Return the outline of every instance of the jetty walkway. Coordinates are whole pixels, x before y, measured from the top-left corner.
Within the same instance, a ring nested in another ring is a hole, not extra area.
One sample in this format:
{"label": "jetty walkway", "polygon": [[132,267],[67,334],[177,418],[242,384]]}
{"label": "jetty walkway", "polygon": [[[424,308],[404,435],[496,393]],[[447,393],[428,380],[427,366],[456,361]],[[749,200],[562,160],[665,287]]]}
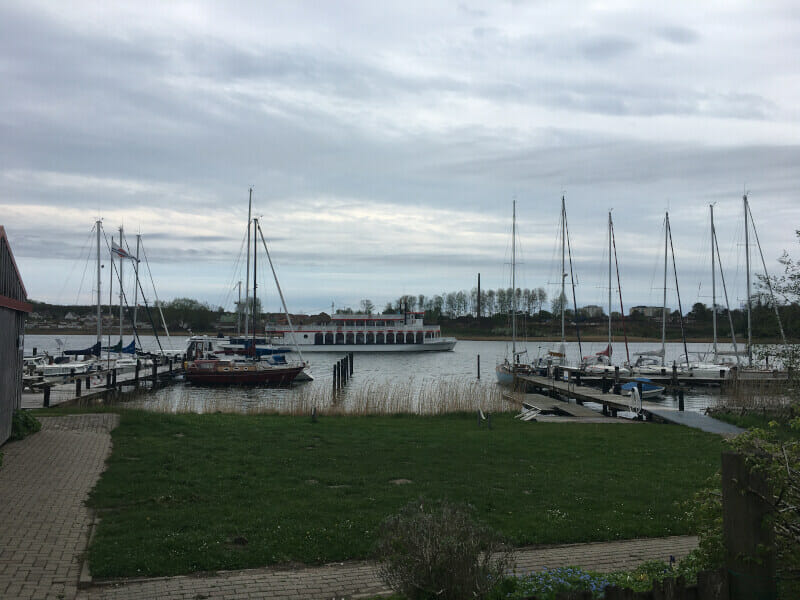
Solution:
{"label": "jetty walkway", "polygon": [[[323,600],[371,597],[389,592],[377,576],[374,564],[366,561],[327,564],[322,566],[276,567],[163,578],[121,580],[110,582],[93,581],[89,575],[86,553],[94,516],[84,503],[100,475],[111,450],[111,431],[118,423],[119,415],[104,413],[41,418],[42,430],[21,441],[11,442],[3,446],[4,462],[0,472],[0,576],[0,598],[81,600],[110,599],[225,599],[268,598],[290,600]],[[517,574],[569,565],[600,571],[609,571],[633,568],[648,560],[680,559],[697,546],[697,538],[689,536],[523,548],[517,551]]]}
{"label": "jetty walkway", "polygon": [[50,382],[27,379],[23,390],[21,406],[26,409],[54,406],[67,406],[78,403],[89,403],[94,400],[106,399],[112,394],[126,389],[145,387],[152,388],[183,373],[182,363],[170,360],[164,364],[124,370],[120,369],[101,370],[88,373],[64,377],[61,382]]}
{"label": "jetty walkway", "polygon": [[745,430],[718,420],[704,414],[666,408],[656,402],[645,400],[635,404],[632,397],[606,392],[580,384],[574,380],[567,381],[541,376],[527,375],[517,378],[544,395],[575,399],[579,405],[588,402],[602,405],[602,415],[614,417],[619,412],[632,412],[639,413],[642,419],[650,421],[666,422],[684,425],[704,431],[724,435],[738,435]]}

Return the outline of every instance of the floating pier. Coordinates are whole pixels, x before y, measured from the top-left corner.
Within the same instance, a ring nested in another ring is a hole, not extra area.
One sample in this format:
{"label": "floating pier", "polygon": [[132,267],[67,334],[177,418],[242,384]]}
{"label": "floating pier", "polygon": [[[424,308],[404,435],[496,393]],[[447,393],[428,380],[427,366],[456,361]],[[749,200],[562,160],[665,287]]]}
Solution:
{"label": "floating pier", "polygon": [[[634,412],[639,414],[640,419],[649,421],[666,422],[684,425],[712,433],[727,435],[735,435],[745,430],[717,420],[704,414],[680,410],[668,409],[655,402],[643,400],[640,405],[630,397],[607,392],[582,385],[576,380],[565,381],[541,376],[526,375],[517,377],[520,383],[550,397],[564,397],[574,399],[579,405],[585,402],[592,402],[602,406],[602,416],[616,417],[618,412]],[[570,412],[565,408],[573,406],[565,402],[564,412]]]}
{"label": "floating pier", "polygon": [[155,388],[160,384],[170,380],[183,373],[182,363],[171,360],[163,364],[154,363],[151,367],[142,365],[129,370],[109,369],[95,371],[65,377],[63,382],[42,380],[35,378],[26,378],[25,389],[22,395],[22,408],[28,409],[55,406],[67,406],[82,402],[108,398],[110,394],[122,392],[124,388]]}

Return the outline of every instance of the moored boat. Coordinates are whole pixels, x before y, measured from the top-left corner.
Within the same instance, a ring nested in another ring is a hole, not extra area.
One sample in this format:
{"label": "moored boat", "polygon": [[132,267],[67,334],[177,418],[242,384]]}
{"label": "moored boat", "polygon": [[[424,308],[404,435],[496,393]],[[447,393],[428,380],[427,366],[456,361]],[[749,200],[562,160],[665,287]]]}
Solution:
{"label": "moored boat", "polygon": [[272,344],[279,346],[291,346],[295,344],[303,352],[403,352],[448,351],[453,349],[457,341],[455,338],[442,337],[439,325],[426,325],[423,320],[424,312],[404,312],[403,314],[379,315],[364,314],[336,315],[322,319],[315,324],[294,325],[294,341],[289,329],[282,326],[268,326],[266,332]]}
{"label": "moored boat", "polygon": [[650,380],[646,378],[636,378],[636,380],[631,382],[626,383],[621,386],[622,394],[627,396],[632,395],[634,389],[639,390],[639,383],[641,383],[641,398],[644,399],[661,397],[665,389],[663,386],[659,386],[655,384]]}
{"label": "moored boat", "polygon": [[187,349],[187,359],[184,365],[186,380],[195,383],[209,384],[272,385],[285,385],[290,383],[302,372],[306,365],[304,362],[287,362],[283,359],[277,360],[256,361],[221,358],[216,354],[213,339],[206,336],[192,336]]}

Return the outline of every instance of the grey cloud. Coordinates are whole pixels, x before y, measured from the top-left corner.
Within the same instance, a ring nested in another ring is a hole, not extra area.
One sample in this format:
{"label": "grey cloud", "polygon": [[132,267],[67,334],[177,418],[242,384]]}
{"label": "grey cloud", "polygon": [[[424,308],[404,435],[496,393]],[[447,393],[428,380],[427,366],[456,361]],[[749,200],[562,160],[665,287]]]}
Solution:
{"label": "grey cloud", "polygon": [[674,26],[666,26],[658,28],[655,31],[661,38],[675,44],[684,45],[695,44],[700,38],[700,36],[696,30],[682,26],[672,25]]}

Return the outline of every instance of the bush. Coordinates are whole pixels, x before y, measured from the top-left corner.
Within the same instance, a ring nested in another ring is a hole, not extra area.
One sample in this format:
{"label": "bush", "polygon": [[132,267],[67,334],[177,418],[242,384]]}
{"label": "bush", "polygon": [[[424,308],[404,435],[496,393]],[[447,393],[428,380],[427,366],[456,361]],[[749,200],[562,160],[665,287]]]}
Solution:
{"label": "bush", "polygon": [[494,531],[473,521],[473,512],[469,507],[451,504],[445,501],[430,503],[421,499],[404,506],[399,513],[386,519],[382,524],[376,549],[379,576],[387,585],[410,600],[462,600],[468,598],[484,599],[504,578],[504,573],[513,566],[513,552]]}
{"label": "bush", "polygon": [[13,413],[12,422],[12,430],[10,440],[20,440],[33,433],[38,432],[41,428],[41,423],[32,415],[29,412],[21,410],[17,410]]}

